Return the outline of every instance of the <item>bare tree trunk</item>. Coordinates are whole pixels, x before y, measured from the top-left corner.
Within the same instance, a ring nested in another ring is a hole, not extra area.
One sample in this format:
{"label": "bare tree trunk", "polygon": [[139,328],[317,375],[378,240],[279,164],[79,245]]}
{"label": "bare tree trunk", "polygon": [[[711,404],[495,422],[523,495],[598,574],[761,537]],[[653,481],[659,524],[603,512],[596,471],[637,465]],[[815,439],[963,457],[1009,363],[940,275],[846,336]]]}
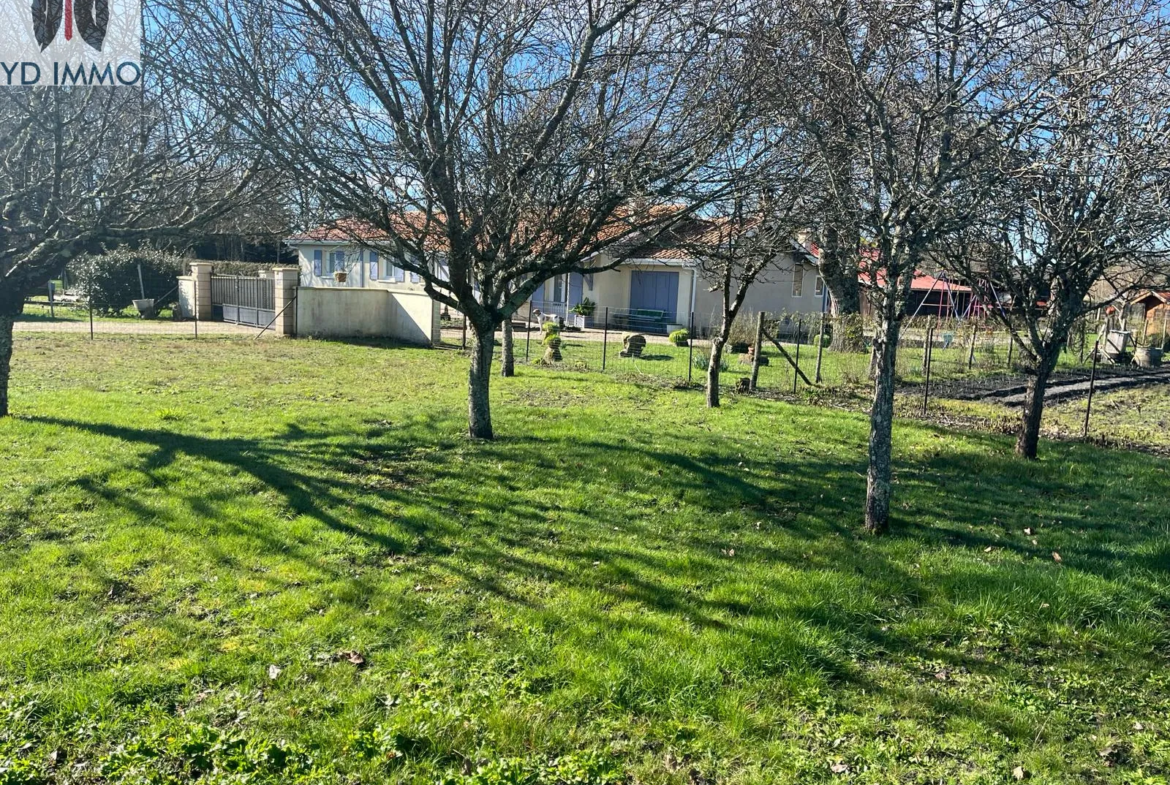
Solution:
{"label": "bare tree trunk", "polygon": [[473,343],[469,375],[469,434],[470,438],[490,440],[494,438],[491,416],[489,395],[492,363],[494,351],[494,339],[495,325],[489,326],[473,322]]}
{"label": "bare tree trunk", "polygon": [[1036,459],[1044,405],[1044,397],[1051,374],[1055,366],[1059,350],[1051,352],[1052,358],[1044,357],[1030,374],[1026,386],[1025,400],[1021,417],[1021,429],[1017,436],[1015,451],[1017,455],[1029,459]]}
{"label": "bare tree trunk", "polygon": [[[849,264],[842,243],[842,234],[837,228],[829,228],[826,233],[825,247],[821,249],[820,273],[831,296],[831,313],[834,318],[831,348],[835,351],[858,352],[864,349],[864,337],[860,328],[861,300],[861,289],[855,264]],[[849,238],[855,235],[851,232],[847,232]]]}
{"label": "bare tree trunk", "polygon": [[709,362],[707,374],[706,404],[708,408],[716,408],[720,406],[720,393],[719,386],[721,361],[725,340],[724,336],[716,336],[711,343]]}
{"label": "bare tree trunk", "polygon": [[15,316],[8,313],[0,313],[0,417],[5,417],[9,415],[9,390],[10,366],[13,347],[13,328]]}
{"label": "bare tree trunk", "polygon": [[502,359],[501,376],[506,378],[515,376],[514,346],[514,335],[513,331],[512,318],[509,317],[504,320],[502,328]]}
{"label": "bare tree trunk", "polygon": [[871,533],[878,534],[886,532],[889,528],[892,470],[891,465],[896,355],[901,322],[885,320],[884,324],[879,325],[874,341],[875,370],[874,395],[870,418],[870,435],[868,449],[867,495],[865,509],[865,529]]}

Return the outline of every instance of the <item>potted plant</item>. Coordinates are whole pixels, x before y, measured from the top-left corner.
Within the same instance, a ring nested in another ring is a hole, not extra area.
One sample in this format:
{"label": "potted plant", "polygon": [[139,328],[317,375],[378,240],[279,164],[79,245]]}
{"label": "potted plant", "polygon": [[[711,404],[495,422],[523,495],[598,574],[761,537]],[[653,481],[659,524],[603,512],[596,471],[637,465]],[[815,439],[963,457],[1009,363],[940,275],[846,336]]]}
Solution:
{"label": "potted plant", "polygon": [[586,317],[592,317],[596,310],[596,304],[588,298],[584,298],[570,310],[574,313]]}
{"label": "potted plant", "polygon": [[1135,336],[1134,362],[1141,368],[1156,368],[1161,366],[1164,352],[1162,347],[1151,342],[1148,335],[1140,334]]}

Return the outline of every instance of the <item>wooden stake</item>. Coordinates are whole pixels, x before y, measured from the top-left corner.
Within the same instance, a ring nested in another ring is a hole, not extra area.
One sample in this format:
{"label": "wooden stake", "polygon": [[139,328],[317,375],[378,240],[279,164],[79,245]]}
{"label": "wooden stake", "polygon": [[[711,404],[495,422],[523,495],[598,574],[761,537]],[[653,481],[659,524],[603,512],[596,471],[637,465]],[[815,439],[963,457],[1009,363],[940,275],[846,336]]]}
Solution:
{"label": "wooden stake", "polygon": [[822,312],[818,341],[816,364],[814,377],[817,384],[822,383],[822,376],[821,371],[825,332],[826,318],[825,314]]}
{"label": "wooden stake", "polygon": [[1100,338],[1095,343],[1092,358],[1092,367],[1090,379],[1090,383],[1083,428],[1083,438],[1087,439],[1089,435],[1090,418],[1096,378],[1099,352]]}
{"label": "wooden stake", "polygon": [[757,326],[751,375],[749,385],[749,390],[755,392],[757,387],[764,328],[765,312],[761,311],[758,315]]}

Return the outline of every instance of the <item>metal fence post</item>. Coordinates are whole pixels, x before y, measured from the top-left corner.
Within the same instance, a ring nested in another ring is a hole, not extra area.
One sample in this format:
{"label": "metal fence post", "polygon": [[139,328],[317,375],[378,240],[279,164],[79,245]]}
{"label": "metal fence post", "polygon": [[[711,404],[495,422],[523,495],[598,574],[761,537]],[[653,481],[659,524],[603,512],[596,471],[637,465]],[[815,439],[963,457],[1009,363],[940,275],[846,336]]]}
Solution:
{"label": "metal fence post", "polygon": [[928,346],[930,342],[930,338],[932,331],[932,322],[928,319],[926,329],[926,336],[924,339],[923,353],[922,368],[923,375],[926,373],[927,363],[927,356]]}
{"label": "metal fence post", "polygon": [[1012,368],[1014,345],[1014,337],[1013,333],[1009,331],[1008,336],[1007,368],[1010,374]]}
{"label": "metal fence post", "polygon": [[530,353],[530,348],[532,320],[532,304],[530,299],[529,304],[526,325],[525,358],[525,363],[529,363]]}
{"label": "metal fence post", "polygon": [[462,350],[466,351],[467,347],[467,318],[466,314],[463,314],[462,327]]}
{"label": "metal fence post", "polygon": [[689,319],[688,342],[687,380],[688,385],[692,383],[693,351],[695,338],[694,331],[694,312],[692,311]]}
{"label": "metal fence post", "polygon": [[922,411],[923,416],[927,415],[930,389],[931,373],[931,364],[933,344],[933,338],[934,326],[928,326],[926,344],[924,349],[925,378]]}
{"label": "metal fence post", "polygon": [[601,370],[604,372],[606,370],[607,354],[608,328],[609,307],[607,306],[604,313],[603,334],[603,349]]}
{"label": "metal fence post", "polygon": [[1092,355],[1092,366],[1090,378],[1090,382],[1085,415],[1083,429],[1083,438],[1087,439],[1089,435],[1090,421],[1091,411],[1094,393],[1098,361],[1100,338],[1095,343]]}
{"label": "metal fence post", "polygon": [[759,371],[763,337],[765,316],[765,312],[761,311],[758,315],[756,336],[755,339],[751,376],[749,382],[749,391],[756,391]]}
{"label": "metal fence post", "polygon": [[968,371],[972,370],[975,357],[975,350],[978,334],[978,327],[973,318],[972,320],[972,337],[968,357]]}

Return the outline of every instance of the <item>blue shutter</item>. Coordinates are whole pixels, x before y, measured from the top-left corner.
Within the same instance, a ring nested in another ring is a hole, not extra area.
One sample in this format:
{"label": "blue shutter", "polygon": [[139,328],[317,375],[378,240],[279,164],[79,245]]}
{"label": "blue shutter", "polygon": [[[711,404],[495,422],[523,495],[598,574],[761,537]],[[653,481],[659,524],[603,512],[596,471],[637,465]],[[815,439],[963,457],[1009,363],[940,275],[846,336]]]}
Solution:
{"label": "blue shutter", "polygon": [[323,252],[319,249],[313,250],[313,274],[318,276],[322,275],[322,258]]}
{"label": "blue shutter", "polygon": [[417,273],[412,272],[410,275],[410,281],[415,284],[419,283],[420,279]]}
{"label": "blue shutter", "polygon": [[405,281],[405,270],[399,267],[395,266],[394,271],[394,280],[400,283]]}

